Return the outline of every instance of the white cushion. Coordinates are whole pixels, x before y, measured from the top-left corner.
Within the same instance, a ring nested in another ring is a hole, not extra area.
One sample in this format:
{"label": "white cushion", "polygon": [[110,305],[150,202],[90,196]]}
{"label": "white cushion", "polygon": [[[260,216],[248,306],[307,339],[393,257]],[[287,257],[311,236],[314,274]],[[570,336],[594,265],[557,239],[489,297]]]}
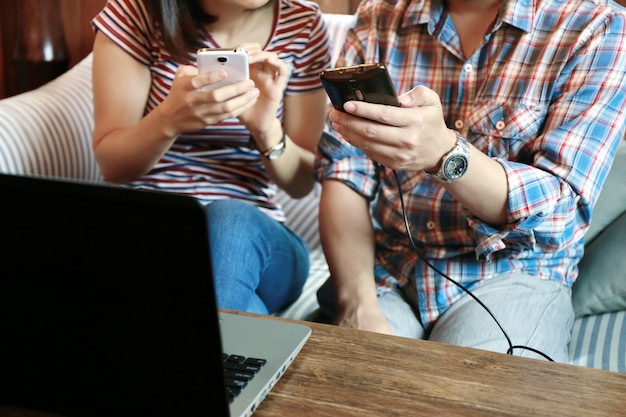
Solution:
{"label": "white cushion", "polygon": [[93,155],[91,140],[93,125],[93,111],[91,81],[91,54],[69,71],[47,84],[37,89],[0,101],[0,172],[16,174],[41,175],[99,181],[101,177]]}

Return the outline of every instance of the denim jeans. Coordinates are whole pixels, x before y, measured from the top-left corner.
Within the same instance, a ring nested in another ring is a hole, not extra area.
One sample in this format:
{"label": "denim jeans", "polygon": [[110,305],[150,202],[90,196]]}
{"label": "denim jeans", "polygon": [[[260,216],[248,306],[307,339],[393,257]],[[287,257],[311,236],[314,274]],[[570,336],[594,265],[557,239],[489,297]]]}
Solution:
{"label": "denim jeans", "polygon": [[273,314],[285,307],[299,296],[309,272],[309,256],[307,244],[284,224],[273,219],[251,204],[240,200],[218,200],[206,206],[211,254],[218,307],[262,314]]}

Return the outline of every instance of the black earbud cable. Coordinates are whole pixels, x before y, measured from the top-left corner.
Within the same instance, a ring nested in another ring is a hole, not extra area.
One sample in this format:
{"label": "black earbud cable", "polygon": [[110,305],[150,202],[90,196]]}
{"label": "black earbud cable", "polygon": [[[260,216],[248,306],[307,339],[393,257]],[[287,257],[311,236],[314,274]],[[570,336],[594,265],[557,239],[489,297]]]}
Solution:
{"label": "black earbud cable", "polygon": [[523,349],[531,351],[542,356],[549,361],[553,361],[554,360],[544,353],[536,349],[521,345],[513,345],[509,336],[503,327],[491,311],[482,301],[463,285],[452,278],[440,270],[428,260],[425,257],[418,248],[414,241],[411,231],[405,206],[403,195],[396,170],[392,170],[397,186],[401,205],[403,218],[409,241],[411,246],[414,251],[425,264],[434,271],[458,287],[471,297],[489,314],[500,329],[507,341],[509,347],[506,353],[512,355],[515,348],[516,349]]}

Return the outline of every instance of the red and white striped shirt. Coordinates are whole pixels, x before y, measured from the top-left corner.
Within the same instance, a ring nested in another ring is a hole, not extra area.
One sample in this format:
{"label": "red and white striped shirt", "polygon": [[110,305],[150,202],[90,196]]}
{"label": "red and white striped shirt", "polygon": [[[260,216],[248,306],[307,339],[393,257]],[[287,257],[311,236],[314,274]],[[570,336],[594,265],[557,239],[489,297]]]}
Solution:
{"label": "red and white striped shirt", "polygon": [[[233,118],[181,136],[149,173],[133,181],[130,185],[137,188],[170,191],[193,195],[205,204],[216,200],[234,198],[250,201],[271,216],[280,221],[284,220],[283,210],[274,200],[276,186],[268,177],[258,151],[251,145],[249,132],[237,119]],[[321,88],[318,72],[330,65],[329,44],[326,27],[319,7],[315,3],[299,0],[281,0],[276,2],[272,35],[264,50],[274,52],[291,69],[285,94],[290,95],[305,93]],[[190,62],[180,62],[171,56],[161,38],[158,30],[142,0],[109,0],[103,10],[91,21],[94,28],[107,36],[139,62],[149,67],[152,75],[152,84],[145,110],[146,115],[168,96],[177,67],[181,65],[195,65],[195,55]],[[209,32],[199,34],[205,47],[212,48],[220,47],[213,39]],[[281,120],[283,116],[282,103],[276,116]]]}

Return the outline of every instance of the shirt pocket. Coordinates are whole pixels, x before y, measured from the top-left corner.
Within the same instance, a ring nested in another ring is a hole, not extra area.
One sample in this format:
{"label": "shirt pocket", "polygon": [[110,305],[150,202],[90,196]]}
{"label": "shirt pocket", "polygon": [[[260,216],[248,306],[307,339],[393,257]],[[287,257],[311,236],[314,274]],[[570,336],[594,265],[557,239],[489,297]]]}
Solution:
{"label": "shirt pocket", "polygon": [[518,101],[514,102],[487,100],[477,104],[472,110],[468,120],[468,137],[475,146],[490,157],[514,160],[518,160],[526,145],[539,135],[542,127],[546,111],[541,105],[524,103]]}

